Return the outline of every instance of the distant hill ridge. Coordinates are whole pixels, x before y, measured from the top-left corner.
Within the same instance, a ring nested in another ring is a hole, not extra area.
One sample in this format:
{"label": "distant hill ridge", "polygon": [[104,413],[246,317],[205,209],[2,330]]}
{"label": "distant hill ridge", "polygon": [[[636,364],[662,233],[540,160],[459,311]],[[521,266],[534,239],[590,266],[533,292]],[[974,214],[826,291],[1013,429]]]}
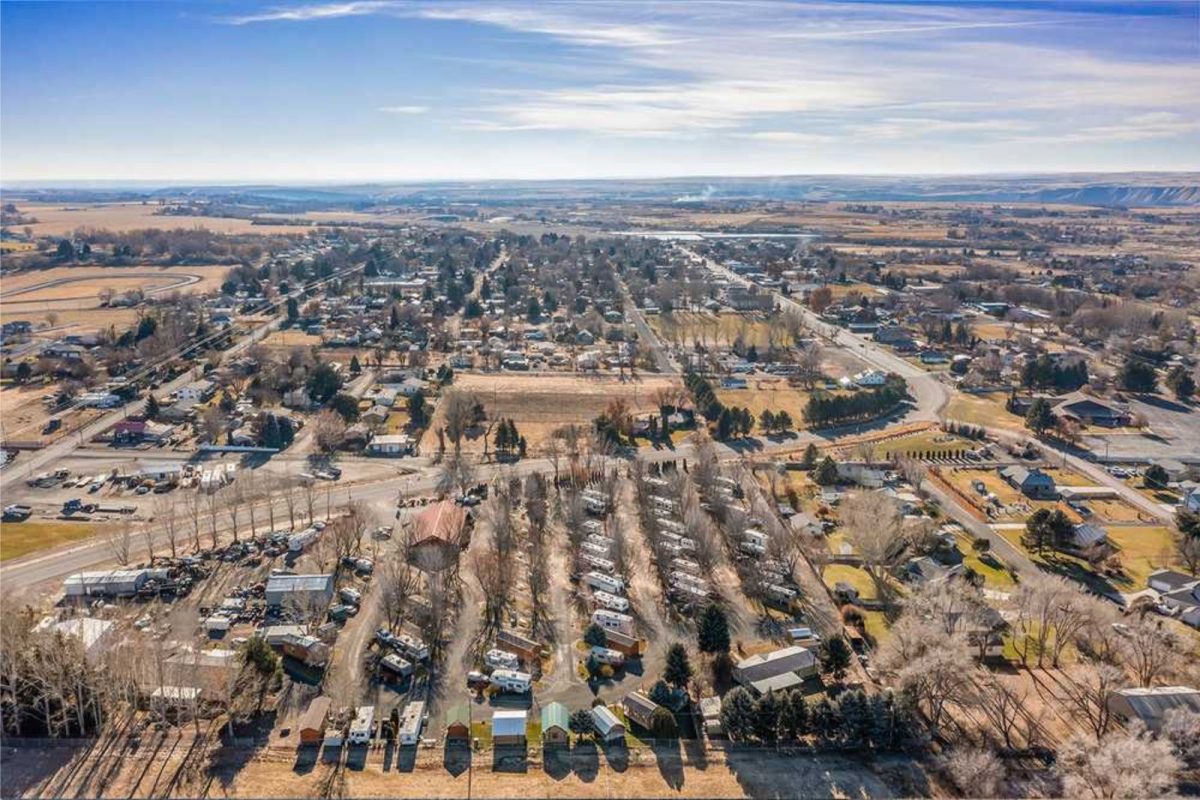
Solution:
{"label": "distant hill ridge", "polygon": [[53,185],[17,184],[3,188],[5,199],[75,202],[153,199],[162,197],[264,205],[300,210],[453,202],[489,204],[581,200],[612,203],[645,202],[714,203],[743,200],[866,202],[906,201],[1069,204],[1114,207],[1200,206],[1200,173],[1083,173],[1055,174],[954,176],[829,176],[697,177],[610,180],[381,182],[373,184],[251,184],[150,186],[146,184],[70,185],[61,181]]}

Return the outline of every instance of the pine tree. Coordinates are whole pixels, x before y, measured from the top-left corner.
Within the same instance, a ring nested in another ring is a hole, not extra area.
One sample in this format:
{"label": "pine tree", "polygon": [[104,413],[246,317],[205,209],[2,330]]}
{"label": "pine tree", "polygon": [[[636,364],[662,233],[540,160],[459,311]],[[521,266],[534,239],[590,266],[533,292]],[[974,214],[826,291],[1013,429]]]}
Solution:
{"label": "pine tree", "polygon": [[673,694],[672,690],[665,680],[659,680],[652,686],[648,696],[650,700],[659,705],[666,705],[672,702]]}
{"label": "pine tree", "polygon": [[155,420],[158,416],[160,412],[160,405],[158,400],[152,393],[148,393],[145,405],[145,414],[148,420]]}
{"label": "pine tree", "polygon": [[840,738],[845,746],[857,749],[866,747],[868,743],[870,726],[869,711],[865,694],[861,690],[845,691],[839,696],[837,706],[840,718]]}
{"label": "pine tree", "polygon": [[667,652],[663,676],[666,682],[679,689],[685,688],[692,677],[693,672],[686,648],[678,642],[671,645]]}
{"label": "pine tree", "polygon": [[822,645],[820,651],[820,657],[822,668],[833,676],[836,681],[840,683],[844,679],[846,671],[852,661],[852,654],[844,639],[839,636],[828,639]]}
{"label": "pine tree", "polygon": [[705,607],[697,624],[698,645],[701,652],[711,654],[728,652],[730,648],[730,636],[727,617],[722,609],[714,603],[710,603]]}
{"label": "pine tree", "polygon": [[765,432],[770,433],[776,428],[776,418],[774,413],[768,409],[764,409],[760,416],[760,426]]}
{"label": "pine tree", "polygon": [[730,739],[737,741],[745,741],[753,728],[753,719],[755,711],[755,703],[749,692],[744,687],[738,686],[726,694],[722,702],[720,718],[723,730]]}
{"label": "pine tree", "polygon": [[815,444],[810,443],[805,450],[803,455],[802,464],[806,469],[811,469],[817,464],[817,460],[819,457],[819,452]]}
{"label": "pine tree", "polygon": [[785,695],[786,701],[782,705],[780,716],[780,735],[787,739],[796,740],[807,734],[809,730],[809,709],[802,690],[792,690]]}
{"label": "pine tree", "polygon": [[818,736],[822,743],[827,745],[836,742],[839,730],[839,716],[835,707],[828,697],[823,697],[811,710],[811,730]]}
{"label": "pine tree", "polygon": [[774,743],[778,736],[779,726],[782,704],[771,688],[755,702],[753,721],[754,733],[759,740],[765,743]]}
{"label": "pine tree", "polygon": [[586,628],[583,639],[586,644],[596,647],[605,647],[607,644],[607,638],[604,630],[600,625],[593,623]]}
{"label": "pine tree", "polygon": [[816,484],[823,486],[828,486],[835,485],[838,478],[838,474],[836,462],[830,456],[826,456],[815,469],[813,473],[813,479]]}

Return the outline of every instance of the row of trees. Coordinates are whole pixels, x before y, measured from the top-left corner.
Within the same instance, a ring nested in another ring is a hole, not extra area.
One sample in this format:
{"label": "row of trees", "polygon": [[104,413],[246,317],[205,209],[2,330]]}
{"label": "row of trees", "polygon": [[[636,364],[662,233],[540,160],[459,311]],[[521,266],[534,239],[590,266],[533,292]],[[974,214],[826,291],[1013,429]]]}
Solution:
{"label": "row of trees", "polygon": [[884,386],[847,395],[835,395],[819,391],[810,398],[804,410],[804,421],[813,426],[821,426],[847,423],[869,419],[888,413],[896,408],[907,399],[907,389],[903,379],[891,375]]}
{"label": "row of trees", "polygon": [[844,691],[835,698],[823,697],[816,703],[809,703],[800,689],[777,694],[772,690],[755,699],[746,688],[738,686],[727,693],[722,701],[721,720],[724,731],[734,741],[774,744],[780,741],[796,742],[811,738],[818,747],[845,750],[895,751],[919,738],[920,727],[912,702],[906,695],[887,691],[867,696],[862,690]]}

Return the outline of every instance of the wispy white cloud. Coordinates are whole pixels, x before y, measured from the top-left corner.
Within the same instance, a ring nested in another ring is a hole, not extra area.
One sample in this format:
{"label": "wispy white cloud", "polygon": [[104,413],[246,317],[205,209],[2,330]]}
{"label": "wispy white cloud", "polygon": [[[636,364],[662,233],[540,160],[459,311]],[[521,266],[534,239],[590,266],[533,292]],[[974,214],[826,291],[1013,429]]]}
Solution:
{"label": "wispy white cloud", "polygon": [[376,110],[383,113],[401,115],[417,115],[424,114],[430,111],[430,107],[425,105],[399,105],[397,106],[388,106],[378,107]]}
{"label": "wispy white cloud", "polygon": [[224,23],[242,25],[254,23],[287,21],[292,22],[318,21],[346,17],[371,15],[395,9],[397,4],[388,0],[352,0],[345,2],[284,7],[274,7],[259,13],[221,18]]}
{"label": "wispy white cloud", "polygon": [[487,3],[458,0],[359,0],[312,5],[281,6],[229,22],[312,21],[369,14],[471,24],[538,38],[562,46],[555,50],[531,47],[524,73],[535,74],[545,64],[542,85],[526,88],[528,79],[479,85],[481,103],[456,125],[475,131],[567,131],[590,135],[681,139],[724,137],[777,145],[910,143],[914,141],[1028,144],[1055,142],[1133,142],[1195,134],[1200,112],[1200,60],[1168,57],[1125,34],[1130,23],[1078,7],[901,3],[652,2],[630,3],[619,0],[497,0]]}

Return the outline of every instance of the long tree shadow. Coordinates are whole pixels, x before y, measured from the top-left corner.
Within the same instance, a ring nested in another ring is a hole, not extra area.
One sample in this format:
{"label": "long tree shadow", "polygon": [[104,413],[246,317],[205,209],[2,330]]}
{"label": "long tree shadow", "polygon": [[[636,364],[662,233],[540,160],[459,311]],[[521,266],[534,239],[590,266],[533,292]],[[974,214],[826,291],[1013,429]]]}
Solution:
{"label": "long tree shadow", "polygon": [[683,762],[679,740],[675,739],[655,739],[651,749],[655,756],[658,769],[663,780],[672,790],[677,791],[682,789],[685,777]]}
{"label": "long tree shadow", "polygon": [[576,743],[570,755],[571,768],[579,779],[586,783],[594,782],[598,776],[600,767],[599,750],[595,742],[584,740]]}

